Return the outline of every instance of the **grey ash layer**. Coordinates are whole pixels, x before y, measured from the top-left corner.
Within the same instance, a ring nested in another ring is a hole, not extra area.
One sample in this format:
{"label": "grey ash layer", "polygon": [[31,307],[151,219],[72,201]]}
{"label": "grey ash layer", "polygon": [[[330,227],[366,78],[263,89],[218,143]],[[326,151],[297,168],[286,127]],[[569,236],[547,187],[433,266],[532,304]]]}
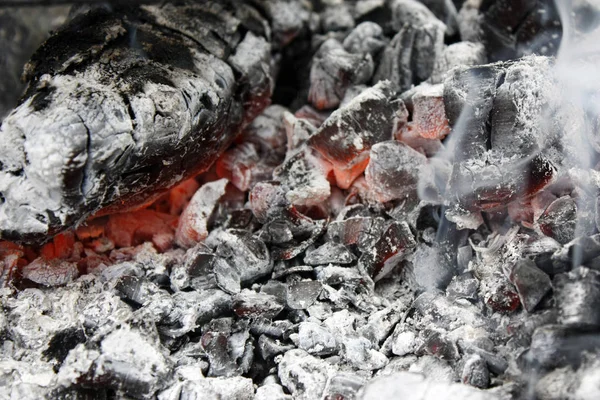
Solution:
{"label": "grey ash layer", "polygon": [[100,8],[75,17],[39,49],[26,66],[24,75],[29,85],[20,105],[4,120],[0,129],[0,200],[0,238],[21,241],[39,241],[78,223],[97,210],[115,205],[142,203],[177,182],[207,168],[230,143],[244,122],[256,112],[252,99],[269,98],[272,90],[270,33],[268,24],[256,10],[246,5],[227,2],[203,2],[197,5],[177,6],[150,6],[110,11]]}

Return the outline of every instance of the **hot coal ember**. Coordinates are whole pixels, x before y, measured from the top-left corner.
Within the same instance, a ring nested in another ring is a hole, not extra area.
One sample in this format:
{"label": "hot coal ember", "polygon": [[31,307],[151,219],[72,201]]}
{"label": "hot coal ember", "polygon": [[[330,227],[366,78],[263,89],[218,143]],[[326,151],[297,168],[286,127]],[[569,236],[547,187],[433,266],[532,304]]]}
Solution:
{"label": "hot coal ember", "polygon": [[0,227],[21,241],[0,241],[0,398],[255,399],[594,399],[599,397],[600,314],[599,115],[594,32],[595,5],[577,1],[571,14],[579,23],[562,23],[571,50],[549,57],[558,42],[556,16],[549,2],[510,0],[471,1],[393,0],[337,1],[263,0],[166,4],[108,8],[81,8],[33,57],[26,70],[30,86],[18,108],[5,119],[0,129],[2,172],[8,188],[0,199]]}

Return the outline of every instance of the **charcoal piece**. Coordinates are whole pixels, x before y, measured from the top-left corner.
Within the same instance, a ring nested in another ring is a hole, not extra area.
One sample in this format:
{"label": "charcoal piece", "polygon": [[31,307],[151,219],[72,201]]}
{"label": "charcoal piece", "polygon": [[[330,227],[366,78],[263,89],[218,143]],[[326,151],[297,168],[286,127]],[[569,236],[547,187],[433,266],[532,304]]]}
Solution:
{"label": "charcoal piece", "polygon": [[253,400],[293,400],[292,396],[284,393],[282,386],[276,383],[270,383],[257,387],[255,396]]}
{"label": "charcoal piece", "polygon": [[437,331],[424,332],[423,344],[415,351],[417,355],[429,354],[437,357],[443,360],[454,361],[458,360],[460,356],[457,345],[451,339],[441,332]]}
{"label": "charcoal piece", "polygon": [[558,322],[564,325],[583,328],[600,326],[600,312],[598,311],[600,306],[600,272],[583,267],[579,267],[565,274],[560,274],[555,277],[555,295],[559,313]]}
{"label": "charcoal piece", "polygon": [[465,42],[469,42],[480,43],[483,33],[481,29],[481,19],[484,17],[479,13],[479,8],[482,3],[478,0],[465,0],[459,10],[457,21],[461,39]]}
{"label": "charcoal piece", "polygon": [[56,259],[47,260],[41,257],[36,259],[21,269],[21,273],[22,277],[36,283],[45,286],[62,286],[74,280],[79,274],[78,268],[76,263],[64,260]]}
{"label": "charcoal piece", "polygon": [[372,249],[367,250],[359,259],[359,266],[365,273],[376,281],[381,279],[391,272],[394,267],[409,254],[413,251],[416,246],[415,238],[406,222],[393,221],[377,241],[374,245]]}
{"label": "charcoal piece", "polygon": [[287,147],[288,151],[300,148],[309,138],[316,130],[315,126],[313,125],[311,121],[301,118],[299,118],[290,113],[286,112],[283,116],[287,140]]}
{"label": "charcoal piece", "polygon": [[391,350],[393,354],[399,356],[404,356],[413,353],[416,349],[417,346],[416,335],[413,331],[409,330],[402,330],[400,325],[397,325],[396,329],[393,334],[391,338]]}
{"label": "charcoal piece", "polygon": [[458,304],[451,301],[443,295],[433,292],[425,292],[416,298],[413,305],[419,314],[425,317],[430,318],[434,321],[438,327],[446,329],[452,329],[465,324],[475,327],[485,327],[489,324],[478,309],[473,306],[468,306],[462,303]]}
{"label": "charcoal piece", "polygon": [[324,327],[316,323],[307,321],[300,323],[298,330],[298,347],[303,350],[307,351],[309,354],[321,356],[331,355],[336,353],[338,349],[338,345],[334,336]]}
{"label": "charcoal piece", "polygon": [[551,258],[554,263],[567,263],[567,270],[569,270],[573,264],[578,266],[580,265],[593,264],[596,259],[600,256],[600,234],[596,234],[589,236],[581,236],[568,243],[554,253]]}
{"label": "charcoal piece", "polygon": [[529,260],[523,260],[518,262],[513,268],[510,275],[510,280],[515,286],[519,295],[520,301],[527,312],[532,312],[548,292],[553,288],[549,276],[537,267],[533,261]]}
{"label": "charcoal piece", "polygon": [[452,0],[421,0],[422,3],[426,5],[428,9],[432,11],[435,16],[446,25],[446,30],[445,34],[448,36],[452,36],[456,34],[458,30],[458,23],[457,19],[458,13],[455,5]]}
{"label": "charcoal piece", "polygon": [[253,143],[243,142],[228,150],[217,160],[216,167],[216,173],[221,178],[225,178],[231,182],[236,188],[242,191],[246,191],[256,183],[256,175],[261,167],[258,165],[260,161],[260,157],[257,146]]}
{"label": "charcoal piece", "polygon": [[217,206],[219,199],[225,195],[225,188],[228,183],[228,179],[220,179],[220,180],[203,185],[194,195],[184,210],[179,220],[176,233],[176,240],[179,246],[188,248],[203,240],[208,236],[208,232],[210,220]]}
{"label": "charcoal piece", "polygon": [[372,313],[368,318],[366,324],[356,330],[361,335],[370,340],[375,347],[378,347],[390,334],[395,325],[399,322],[406,308],[406,304],[400,301],[398,301],[392,305],[381,310]]}
{"label": "charcoal piece", "polygon": [[422,375],[409,372],[396,372],[389,375],[380,376],[369,381],[359,393],[358,400],[374,400],[383,398],[396,399],[405,398],[409,399],[432,400],[442,399],[447,400],[496,400],[500,398],[494,394],[464,385],[454,383],[440,382],[431,379],[427,379]]}
{"label": "charcoal piece", "polygon": [[218,245],[215,253],[221,260],[219,264],[224,270],[217,271],[215,266],[215,272],[217,279],[228,271],[233,271],[232,274],[238,273],[240,284],[245,285],[251,283],[260,278],[266,276],[272,272],[273,268],[273,262],[265,243],[260,240],[248,235],[242,231],[233,231],[231,230],[220,235]]}
{"label": "charcoal piece", "polygon": [[369,53],[373,58],[377,55],[385,45],[385,38],[381,26],[376,23],[367,21],[361,23],[354,28],[343,41],[343,45],[346,51],[353,53],[364,54]]}
{"label": "charcoal piece", "polygon": [[477,292],[478,292],[479,282],[473,275],[470,271],[459,275],[454,276],[450,282],[446,290],[447,295],[452,298],[463,298],[472,301],[476,301],[478,297]]}
{"label": "charcoal piece", "polygon": [[368,161],[368,152],[374,144],[392,138],[394,123],[395,107],[391,100],[392,90],[390,82],[382,82],[364,91],[343,107],[335,111],[331,115],[321,126],[315,135],[309,139],[308,144],[314,148],[333,164],[338,188],[347,189],[355,178],[359,176],[365,168]]}
{"label": "charcoal piece", "polygon": [[354,19],[351,13],[350,6],[344,2],[343,3],[328,7],[320,14],[321,26],[324,32],[341,31],[345,31],[353,28],[355,24]]}
{"label": "charcoal piece", "polygon": [[395,0],[390,4],[392,15],[392,27],[397,33],[383,51],[379,65],[373,79],[375,83],[388,78],[399,91],[406,91],[414,84],[418,84],[429,78],[434,68],[435,60],[441,56],[443,50],[445,25],[434,16],[423,4],[413,0]]}
{"label": "charcoal piece", "polygon": [[484,46],[480,43],[476,43],[464,41],[462,42],[455,43],[446,47],[440,57],[436,61],[432,74],[429,81],[434,84],[444,83],[443,82],[447,74],[454,68],[462,66],[475,66],[485,64],[487,63],[487,57]]}
{"label": "charcoal piece", "polygon": [[557,52],[562,30],[557,8],[552,0],[502,0],[496,1],[486,0],[481,3],[480,10],[482,17],[481,25],[482,37],[491,61],[516,59],[529,54],[536,54],[552,56]]}
{"label": "charcoal piece", "polygon": [[287,305],[289,308],[299,310],[306,309],[316,301],[322,290],[322,284],[317,281],[299,281],[293,283],[288,286],[287,295]]}
{"label": "charcoal piece", "polygon": [[75,348],[78,344],[85,343],[87,338],[83,329],[72,327],[56,333],[52,338],[48,344],[48,346],[42,353],[47,360],[55,359],[59,366],[65,359],[71,349]]}
{"label": "charcoal piece", "polygon": [[544,211],[537,221],[540,229],[544,234],[554,239],[561,244],[565,244],[574,239],[577,220],[577,206],[574,199],[569,196],[563,196],[551,203]]}
{"label": "charcoal piece", "polygon": [[237,316],[243,318],[255,318],[260,317],[270,319],[272,319],[278,315],[283,309],[284,305],[279,303],[277,297],[264,293],[257,293],[251,290],[245,289],[233,297],[232,301],[232,309]]}
{"label": "charcoal piece", "polygon": [[532,334],[530,347],[528,351],[522,355],[521,362],[523,366],[533,366],[539,368],[554,368],[569,365],[579,365],[583,358],[585,352],[596,352],[600,347],[600,340],[597,333],[574,330],[571,328],[558,325],[546,325],[536,329]]}
{"label": "charcoal piece", "polygon": [[294,349],[296,347],[291,344],[286,344],[277,339],[274,339],[266,335],[261,335],[258,340],[258,350],[263,360],[269,360],[278,355]]}
{"label": "charcoal piece", "polygon": [[324,221],[314,221],[307,217],[300,214],[292,208],[288,218],[293,223],[289,225],[295,240],[288,243],[275,245],[271,246],[271,255],[274,260],[290,260],[297,256],[314,244],[317,239],[322,235],[327,225]]}
{"label": "charcoal piece", "polygon": [[334,375],[331,379],[328,387],[324,395],[324,398],[329,399],[356,399],[357,392],[366,382],[365,378],[356,373],[348,372],[341,372]]}
{"label": "charcoal piece", "polygon": [[442,244],[435,244],[431,247],[424,244],[420,244],[416,248],[414,252],[410,257],[412,265],[411,271],[415,286],[420,290],[437,290],[435,289],[445,290],[452,278],[456,273],[450,254],[449,246]]}
{"label": "charcoal piece", "polygon": [[230,312],[232,300],[230,295],[218,289],[210,289],[200,292],[193,291],[187,292],[180,291],[172,295],[174,306],[165,323],[170,322],[170,324],[161,325],[159,329],[161,333],[169,337],[176,338],[180,337],[197,328],[199,324],[203,323],[226,314]]}
{"label": "charcoal piece", "polygon": [[230,319],[217,319],[211,321],[205,329],[205,333],[202,336],[200,342],[208,357],[209,361],[209,368],[208,375],[215,377],[223,376],[228,377],[247,372],[252,360],[246,362],[245,357],[252,357],[253,347],[248,330],[236,331],[232,325]]}
{"label": "charcoal piece", "polygon": [[341,354],[344,360],[345,360],[357,369],[369,371],[377,370],[383,368],[388,362],[387,357],[375,349],[370,340],[360,336],[350,336],[345,338],[342,344],[342,349]]}
{"label": "charcoal piece", "polygon": [[346,90],[349,86],[366,83],[371,79],[374,67],[372,58],[370,54],[358,54],[348,53],[340,42],[334,39],[329,39],[322,44],[313,59],[310,75],[310,79],[309,102],[319,110],[329,109],[337,107],[343,97]]}
{"label": "charcoal piece", "polygon": [[272,279],[281,279],[290,275],[298,274],[302,274],[309,275],[315,269],[311,266],[307,265],[289,265],[284,262],[281,262],[276,264],[272,275]]}
{"label": "charcoal piece", "polygon": [[558,242],[551,238],[547,237],[542,237],[537,240],[529,244],[525,249],[523,255],[533,259],[537,266],[539,268],[551,277],[561,272],[565,272],[567,271],[558,269],[552,259],[553,254],[562,249],[562,247]]}
{"label": "charcoal piece", "polygon": [[150,317],[160,321],[169,316],[174,307],[173,300],[167,291],[161,289],[154,283],[144,278],[128,276],[124,276],[117,281],[115,285],[115,289],[120,297],[125,301],[138,307],[142,307],[146,310]]}
{"label": "charcoal piece", "polygon": [[321,398],[326,388],[326,386],[333,369],[327,362],[310,355],[304,351],[299,349],[287,351],[279,363],[278,374],[283,386],[287,388],[294,398],[301,400],[305,400]]}
{"label": "charcoal piece", "polygon": [[211,400],[227,399],[253,400],[254,388],[251,379],[243,377],[230,377],[226,378],[220,377],[193,377],[196,379],[186,379],[182,381],[178,381],[169,388],[159,393],[158,400],[196,399]]}
{"label": "charcoal piece", "polygon": [[316,265],[339,264],[351,264],[356,258],[352,252],[341,243],[327,242],[325,244],[312,251],[307,251],[307,255],[303,258],[306,264],[316,266]]}
{"label": "charcoal piece", "polygon": [[273,178],[281,182],[282,188],[285,192],[285,197],[290,204],[297,206],[313,206],[318,205],[327,200],[331,193],[330,184],[327,179],[327,167],[314,155],[310,149],[304,148],[295,154],[287,159],[285,163],[276,168],[273,174]]}
{"label": "charcoal piece", "polygon": [[485,360],[480,356],[475,354],[468,357],[464,363],[461,375],[461,382],[481,389],[484,389],[488,387],[490,383],[490,378],[488,368]]}
{"label": "charcoal piece", "polygon": [[[172,367],[168,358],[162,354],[159,342],[150,337],[146,337],[141,331],[124,328],[113,331],[101,340],[97,347],[78,345],[67,356],[58,373],[58,383],[62,386],[88,387],[101,389],[109,388],[137,398],[148,398],[166,385],[170,376]],[[83,364],[80,360],[86,360]]]}
{"label": "charcoal piece", "polygon": [[317,280],[324,284],[332,286],[340,285],[353,286],[358,286],[363,283],[364,277],[356,268],[352,268],[329,265],[330,266],[320,267],[315,269],[316,276]]}
{"label": "charcoal piece", "polygon": [[487,364],[489,371],[493,373],[498,375],[503,374],[508,367],[508,362],[502,357],[498,355],[486,350],[479,347],[460,338],[457,343],[460,350],[463,354],[476,354],[483,358]]}
{"label": "charcoal piece", "polygon": [[[101,209],[105,213],[146,202],[180,181],[207,168],[232,140],[243,120],[245,107],[249,118],[265,105],[270,92],[270,44],[250,31],[243,36],[242,22],[216,2],[195,5],[133,8],[110,11],[101,7],[76,17],[54,35],[36,52],[27,66],[25,76],[30,86],[21,103],[4,121],[0,133],[4,147],[14,149],[3,155],[0,190],[3,194],[2,210],[7,216],[0,227],[2,237],[25,241],[42,241],[82,221],[91,214]],[[233,71],[247,81],[248,85],[238,85]],[[197,23],[211,18],[214,23],[210,25]],[[221,35],[222,41],[214,40],[213,35]],[[204,26],[202,30],[190,28],[195,25]]]}
{"label": "charcoal piece", "polygon": [[371,191],[375,193],[378,200],[384,202],[396,199],[404,199],[417,197],[417,185],[418,179],[422,165],[426,162],[426,157],[411,148],[407,145],[397,141],[393,140],[378,143],[371,148],[369,163],[365,170],[365,178]]}
{"label": "charcoal piece", "polygon": [[305,2],[295,0],[280,2],[275,2],[267,0],[260,0],[256,3],[260,4],[261,8],[265,11],[271,22],[270,27],[274,38],[278,46],[284,46],[303,34],[303,31],[307,29],[310,21],[310,10]]}
{"label": "charcoal piece", "polygon": [[425,139],[435,140],[436,139],[442,140],[451,132],[446,114],[443,96],[443,85],[439,84],[435,85],[431,85],[427,83],[422,84],[403,94],[402,97],[406,102],[412,111],[412,120],[408,125],[408,130],[414,130],[416,134]]}
{"label": "charcoal piece", "polygon": [[249,124],[240,136],[239,140],[246,142],[252,143],[258,146],[262,154],[274,153],[281,157],[285,156],[285,149],[286,139],[285,128],[283,122],[283,117],[287,110],[285,107],[278,105],[272,105],[268,107]]}
{"label": "charcoal piece", "polygon": [[292,230],[289,223],[284,219],[276,219],[266,223],[261,229],[258,234],[258,237],[266,243],[283,244],[291,242],[294,238]]}
{"label": "charcoal piece", "polygon": [[186,251],[183,262],[177,263],[172,267],[170,275],[170,282],[172,287],[178,290],[186,289],[190,287],[198,289],[208,288],[215,283],[214,278],[214,274],[212,273],[214,256],[213,252],[208,247],[200,243]]}
{"label": "charcoal piece", "polygon": [[279,182],[258,182],[252,189],[249,196],[250,207],[254,215],[260,223],[264,223],[268,220],[281,214],[290,206],[285,196],[285,191]]}
{"label": "charcoal piece", "polygon": [[385,222],[384,218],[375,218],[358,216],[339,221],[335,221],[329,224],[327,228],[327,238],[336,242],[342,243],[347,246],[356,246],[360,251],[365,252],[373,248],[374,245],[379,239],[383,233]]}
{"label": "charcoal piece", "polygon": [[250,324],[250,332],[255,335],[267,335],[271,337],[278,338],[282,338],[286,332],[290,330],[293,324],[287,320],[269,321],[262,318],[257,318],[252,320]]}

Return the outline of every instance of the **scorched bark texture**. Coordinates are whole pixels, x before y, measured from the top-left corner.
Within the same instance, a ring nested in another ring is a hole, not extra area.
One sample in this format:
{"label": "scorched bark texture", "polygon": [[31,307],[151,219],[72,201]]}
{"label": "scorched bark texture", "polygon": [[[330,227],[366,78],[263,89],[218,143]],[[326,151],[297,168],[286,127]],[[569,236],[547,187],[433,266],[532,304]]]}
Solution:
{"label": "scorched bark texture", "polygon": [[104,213],[149,201],[174,184],[207,168],[231,142],[239,130],[269,102],[272,88],[270,30],[268,23],[256,10],[242,3],[226,1],[181,5],[146,6],[111,9],[98,8],[75,17],[40,48],[24,68],[28,88],[19,105],[3,122],[0,133],[0,238],[27,242],[44,240],[98,212]]}

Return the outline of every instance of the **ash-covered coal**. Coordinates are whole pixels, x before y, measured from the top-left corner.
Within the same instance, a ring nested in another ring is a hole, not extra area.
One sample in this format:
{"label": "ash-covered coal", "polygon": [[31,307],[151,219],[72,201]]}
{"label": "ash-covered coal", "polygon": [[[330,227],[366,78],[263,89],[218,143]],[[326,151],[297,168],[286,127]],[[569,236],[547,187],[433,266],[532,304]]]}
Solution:
{"label": "ash-covered coal", "polygon": [[[0,398],[283,399],[586,399],[599,397],[600,253],[596,127],[593,111],[561,106],[557,60],[540,56],[529,35],[539,32],[539,45],[556,34],[552,20],[539,21],[540,2],[496,1],[337,0],[305,1],[285,0],[143,6],[136,11],[100,10],[74,20],[37,55],[38,68],[55,68],[50,80],[80,78],[94,68],[117,74],[133,58],[140,73],[152,67],[165,73],[138,77],[140,102],[155,98],[157,88],[172,94],[210,73],[229,84],[206,93],[204,83],[186,95],[187,109],[215,94],[215,111],[196,125],[202,135],[155,142],[148,136],[141,154],[165,164],[164,171],[177,171],[178,185],[139,209],[93,217],[35,247],[0,241]],[[117,78],[96,91],[116,101],[92,103],[60,103],[55,91],[48,94],[48,105],[26,117],[24,110],[43,88],[38,86],[2,127],[2,135],[14,126],[44,128],[34,121],[57,107],[105,116],[128,93]],[[103,34],[116,25],[128,28],[102,37],[103,48],[81,42],[67,72],[55,70],[64,53],[54,53],[59,37],[92,15],[105,17]],[[185,114],[170,106],[143,117],[132,101],[131,130],[118,133],[129,137],[159,129],[196,134]],[[172,53],[159,44],[178,42],[202,60],[193,71],[170,63]],[[492,63],[502,49],[489,35],[495,33],[513,53],[530,51],[539,55]],[[148,170],[133,170],[138,179],[111,200],[127,200],[136,184],[148,185]],[[105,179],[90,193],[110,194],[113,183]],[[206,172],[187,178],[191,163],[205,163]],[[98,132],[118,128],[101,119],[91,119]],[[273,99],[282,103],[267,106],[271,79],[278,84]],[[13,148],[0,154],[10,161],[23,149]],[[86,151],[106,158],[92,139]],[[174,165],[158,150],[177,152]],[[26,162],[42,164],[54,160],[39,156]],[[580,130],[587,141],[577,143],[572,135]],[[66,203],[82,217],[88,210]],[[511,21],[509,7],[524,20]],[[118,136],[105,136],[106,144],[115,144]],[[90,169],[84,180],[100,176]],[[148,33],[159,38],[149,46]],[[197,158],[206,149],[211,157]]]}

